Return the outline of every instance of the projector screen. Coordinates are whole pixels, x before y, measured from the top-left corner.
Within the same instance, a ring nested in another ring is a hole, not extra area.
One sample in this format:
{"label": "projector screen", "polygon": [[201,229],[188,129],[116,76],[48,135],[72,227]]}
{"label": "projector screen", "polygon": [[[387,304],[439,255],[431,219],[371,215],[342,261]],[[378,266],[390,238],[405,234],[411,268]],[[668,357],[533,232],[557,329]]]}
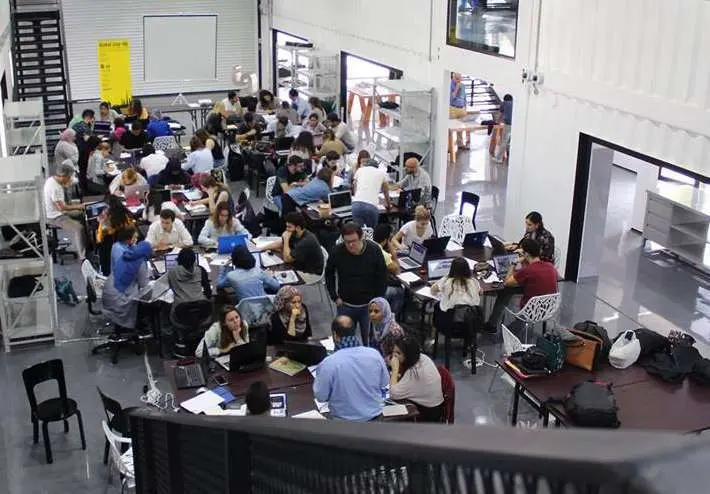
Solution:
{"label": "projector screen", "polygon": [[144,80],[149,82],[195,80],[213,81],[217,79],[216,62],[217,15],[191,15],[158,15],[144,16],[143,48],[144,52]]}

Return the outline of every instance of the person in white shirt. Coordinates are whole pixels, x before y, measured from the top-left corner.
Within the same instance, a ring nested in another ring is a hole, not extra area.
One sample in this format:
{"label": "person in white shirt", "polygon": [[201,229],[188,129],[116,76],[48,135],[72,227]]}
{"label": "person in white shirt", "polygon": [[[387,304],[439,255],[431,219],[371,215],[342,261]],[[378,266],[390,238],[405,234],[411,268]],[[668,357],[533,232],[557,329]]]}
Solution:
{"label": "person in white shirt", "polygon": [[431,288],[432,294],[439,294],[439,307],[441,311],[446,312],[457,305],[480,306],[480,287],[477,281],[473,278],[471,270],[467,260],[463,257],[457,257],[452,260],[449,274],[437,281]]}
{"label": "person in white shirt", "polygon": [[152,144],[146,144],[142,150],[143,157],[140,162],[140,166],[146,173],[148,178],[154,175],[156,175],[165,168],[169,160],[168,158],[162,150],[156,150]]}
{"label": "person in white shirt", "polygon": [[227,97],[222,100],[227,114],[233,114],[238,116],[242,116],[242,109],[237,91],[230,91],[227,93]]}
{"label": "person in white shirt", "polygon": [[289,98],[291,102],[290,107],[296,111],[300,120],[304,120],[309,116],[310,112],[310,107],[308,103],[304,100],[300,99],[298,90],[294,88],[289,90]]}
{"label": "person in white shirt", "polygon": [[179,248],[193,246],[193,240],[191,235],[181,220],[175,218],[175,213],[169,209],[163,209],[160,214],[160,220],[151,224],[146,237],[146,241],[151,244],[154,250],[164,250],[177,247]]}
{"label": "person in white shirt", "polygon": [[354,134],[347,125],[341,121],[337,113],[332,112],[327,115],[327,122],[329,126],[334,132],[336,139],[341,140],[349,152],[353,151],[355,147],[356,141]]}
{"label": "person in white shirt", "polygon": [[190,145],[192,152],[189,154],[186,162],[182,164],[182,169],[194,173],[206,173],[211,171],[214,167],[214,159],[211,151],[205,147],[205,145],[197,136],[193,136],[190,141]]}
{"label": "person in white shirt", "polygon": [[65,198],[65,188],[71,184],[76,171],[70,159],[66,159],[57,168],[54,175],[48,178],[44,184],[43,195],[46,218],[49,224],[70,232],[73,236],[72,243],[80,262],[85,259],[85,252],[84,225],[77,219],[83,216],[84,204],[67,204]]}
{"label": "person in white shirt", "polygon": [[419,413],[418,421],[429,422],[441,422],[444,412],[444,400],[440,373],[432,360],[422,352],[418,341],[410,335],[405,335],[395,341],[392,353],[386,360],[390,367],[390,399],[395,400],[407,400],[413,402],[417,407]]}
{"label": "person in white shirt", "polygon": [[431,216],[430,211],[420,204],[415,208],[414,215],[414,220],[405,223],[393,238],[394,247],[398,250],[408,249],[413,243],[423,244],[424,240],[434,237],[435,233],[431,226]]}
{"label": "person in white shirt", "polygon": [[387,182],[387,175],[385,171],[379,169],[378,164],[375,160],[370,160],[358,169],[354,176],[353,185],[352,215],[364,225],[374,229],[377,225],[379,217],[379,192],[383,193],[387,210],[391,207],[389,196],[389,190]]}
{"label": "person in white shirt", "polygon": [[110,194],[121,196],[124,196],[125,188],[134,185],[147,185],[148,183],[146,179],[133,168],[128,168],[114,178],[109,185],[109,190]]}

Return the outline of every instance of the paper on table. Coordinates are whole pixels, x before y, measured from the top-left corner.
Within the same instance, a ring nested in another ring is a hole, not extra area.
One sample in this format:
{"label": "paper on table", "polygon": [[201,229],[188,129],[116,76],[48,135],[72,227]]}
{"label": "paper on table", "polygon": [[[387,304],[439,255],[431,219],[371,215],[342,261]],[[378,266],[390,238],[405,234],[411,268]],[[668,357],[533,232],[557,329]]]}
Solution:
{"label": "paper on table", "polygon": [[189,190],[182,192],[185,197],[185,198],[192,201],[201,199],[202,197],[202,193],[201,191],[196,189],[191,189],[193,190]]}
{"label": "paper on table", "polygon": [[488,277],[483,280],[486,283],[497,283],[501,281],[497,274],[498,273],[492,272]]}
{"label": "paper on table", "polygon": [[242,404],[239,409],[222,409],[221,407],[217,406],[204,411],[204,415],[225,416],[246,416],[247,409],[246,408],[246,404]]}
{"label": "paper on table", "polygon": [[320,402],[316,400],[314,400],[315,403],[318,411],[322,414],[328,413],[329,411],[329,406],[327,402]]}
{"label": "paper on table", "polygon": [[449,240],[445,250],[448,252],[458,251],[463,249],[463,247],[454,241],[453,240]]}
{"label": "paper on table", "polygon": [[407,415],[408,411],[406,406],[401,404],[394,405],[386,405],[383,409],[382,413],[384,417],[398,416]]}
{"label": "paper on table", "polygon": [[224,401],[222,397],[211,391],[206,391],[196,396],[181,403],[180,406],[184,408],[188,411],[194,414],[198,414],[214,408]]}
{"label": "paper on table", "polygon": [[266,268],[278,265],[284,264],[283,259],[279,256],[275,254],[268,252],[262,252],[260,255],[261,263],[263,268]]}
{"label": "paper on table", "polygon": [[321,345],[325,347],[327,351],[333,351],[335,350],[334,346],[334,342],[332,337],[328,337],[328,338],[320,340]]}
{"label": "paper on table", "polygon": [[268,244],[280,239],[282,237],[272,236],[265,236],[263,237],[258,237],[250,239],[252,240],[252,241],[256,246],[260,248]]}
{"label": "paper on table", "polygon": [[411,283],[416,282],[421,280],[421,278],[413,272],[404,272],[397,275],[397,277],[401,280],[406,283]]}
{"label": "paper on table", "polygon": [[315,379],[315,376],[316,378],[318,365],[313,365],[308,367],[309,372],[310,372]]}
{"label": "paper on table", "polygon": [[211,262],[212,265],[219,266],[223,266],[227,264],[227,263],[231,261],[231,256],[228,254],[222,254],[220,255],[214,256]]}
{"label": "paper on table", "polygon": [[312,410],[310,411],[305,412],[295,415],[293,415],[292,418],[316,419],[326,419],[323,415],[316,410]]}
{"label": "paper on table", "polygon": [[423,297],[430,298],[438,301],[439,297],[431,292],[431,287],[427,286],[425,286],[415,292],[417,294]]}

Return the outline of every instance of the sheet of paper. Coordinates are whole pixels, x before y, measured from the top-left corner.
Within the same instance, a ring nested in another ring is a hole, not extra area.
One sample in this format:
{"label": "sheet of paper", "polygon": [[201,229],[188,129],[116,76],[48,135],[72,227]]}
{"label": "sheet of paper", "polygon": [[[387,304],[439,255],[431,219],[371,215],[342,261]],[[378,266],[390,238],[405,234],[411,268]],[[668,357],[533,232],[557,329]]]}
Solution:
{"label": "sheet of paper", "polygon": [[315,403],[318,411],[322,414],[328,413],[329,411],[329,406],[327,402],[320,402],[316,400],[314,400]]}
{"label": "sheet of paper", "polygon": [[194,414],[204,413],[207,410],[212,410],[224,401],[222,397],[211,391],[206,391],[199,394],[192,398],[181,403],[181,407]]}
{"label": "sheet of paper", "polygon": [[335,350],[333,338],[332,337],[328,337],[328,338],[320,340],[321,345],[325,347],[327,351],[333,351]]}
{"label": "sheet of paper", "polygon": [[397,404],[395,405],[386,405],[383,409],[383,413],[382,411],[384,417],[399,416],[406,415],[408,414],[407,407],[401,404]]}
{"label": "sheet of paper", "polygon": [[483,280],[486,283],[497,283],[501,281],[497,274],[498,273],[492,272],[488,277]]}
{"label": "sheet of paper", "polygon": [[316,378],[318,365],[313,365],[308,367],[308,370],[315,379],[315,376]]}
{"label": "sheet of paper", "polygon": [[260,248],[281,238],[282,237],[274,236],[265,236],[261,237],[251,238],[252,242],[256,245],[256,247]]}
{"label": "sheet of paper", "polygon": [[431,287],[427,286],[425,286],[415,292],[417,295],[435,300],[439,300],[439,297],[431,292]]}
{"label": "sheet of paper", "polygon": [[187,199],[192,201],[201,199],[203,194],[200,190],[194,189],[190,189],[192,190],[183,191],[183,194],[186,198]]}
{"label": "sheet of paper", "polygon": [[219,254],[221,255],[214,256],[211,261],[210,264],[214,265],[215,266],[223,266],[227,264],[231,260],[231,256],[228,254]]}
{"label": "sheet of paper", "polygon": [[310,411],[305,412],[292,416],[292,418],[314,419],[321,419],[325,420],[326,418],[320,413],[316,410],[312,410]]}
{"label": "sheet of paper", "polygon": [[396,276],[405,283],[411,283],[416,282],[421,280],[421,279],[418,275],[413,272],[403,272]]}
{"label": "sheet of paper", "polygon": [[230,356],[228,353],[227,355],[223,355],[221,356],[215,357],[215,361],[226,370],[229,371],[230,360]]}
{"label": "sheet of paper", "polygon": [[266,268],[279,265],[284,264],[283,259],[279,256],[275,254],[268,252],[262,252],[260,255],[261,263],[263,268]]}
{"label": "sheet of paper", "polygon": [[246,404],[242,404],[239,409],[222,409],[221,407],[217,406],[204,411],[205,415],[224,416],[246,416],[247,412]]}
{"label": "sheet of paper", "polygon": [[448,252],[453,252],[458,251],[463,249],[463,247],[459,244],[453,241],[454,240],[449,240],[445,250]]}

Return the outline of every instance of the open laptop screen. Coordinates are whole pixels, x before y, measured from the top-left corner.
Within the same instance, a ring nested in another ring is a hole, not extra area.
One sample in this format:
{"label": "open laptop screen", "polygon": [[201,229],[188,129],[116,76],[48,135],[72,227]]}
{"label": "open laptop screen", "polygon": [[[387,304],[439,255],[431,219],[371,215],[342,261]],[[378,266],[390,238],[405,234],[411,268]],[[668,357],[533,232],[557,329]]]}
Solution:
{"label": "open laptop screen", "polygon": [[448,258],[444,259],[441,259],[429,261],[427,264],[428,280],[434,280],[439,279],[445,276],[449,273],[453,258]]}
{"label": "open laptop screen", "polygon": [[351,204],[352,200],[350,191],[342,191],[344,192],[330,193],[329,196],[330,208],[338,208],[352,205]]}
{"label": "open laptop screen", "polygon": [[427,250],[424,246],[419,243],[413,242],[410,248],[409,257],[414,261],[420,264],[423,264],[426,257]]}

